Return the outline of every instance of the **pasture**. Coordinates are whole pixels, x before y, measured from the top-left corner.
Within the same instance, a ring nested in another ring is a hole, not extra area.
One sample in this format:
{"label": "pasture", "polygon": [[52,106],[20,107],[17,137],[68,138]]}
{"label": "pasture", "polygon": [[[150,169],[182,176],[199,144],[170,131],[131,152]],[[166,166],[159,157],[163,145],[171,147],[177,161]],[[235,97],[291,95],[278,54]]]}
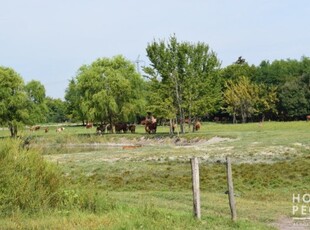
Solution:
{"label": "pasture", "polygon": [[[66,128],[61,132],[56,132],[57,126],[41,125],[41,129],[36,131],[24,130],[20,132],[21,138],[30,140],[29,148],[40,152],[45,161],[54,163],[69,182],[66,186],[73,200],[81,190],[95,195],[96,205],[92,210],[83,211],[79,209],[58,210],[47,210],[31,215],[18,212],[12,216],[0,218],[0,225],[5,229],[154,229],[275,229],[284,222],[292,222],[292,195],[310,193],[309,185],[310,179],[310,122],[266,122],[262,125],[257,123],[239,124],[226,124],[204,123],[198,132],[172,136],[168,135],[168,127],[159,126],[157,134],[145,134],[144,127],[138,126],[135,134],[111,134],[95,135],[95,128],[89,129],[81,126],[61,125]],[[192,217],[191,169],[189,161],[194,155],[200,158],[200,177],[202,218],[199,222]],[[228,201],[224,160],[227,155],[231,156],[238,218],[236,223],[231,222]],[[1,141],[7,141],[9,134],[7,129],[0,130]],[[49,133],[44,132],[44,126],[49,126]]]}

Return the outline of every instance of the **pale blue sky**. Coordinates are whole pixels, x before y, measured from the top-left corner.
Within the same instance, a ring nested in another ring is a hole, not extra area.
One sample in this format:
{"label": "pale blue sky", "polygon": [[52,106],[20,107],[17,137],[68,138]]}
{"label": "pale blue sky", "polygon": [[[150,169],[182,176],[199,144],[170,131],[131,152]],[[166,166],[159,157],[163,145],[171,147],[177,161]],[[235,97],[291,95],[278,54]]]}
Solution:
{"label": "pale blue sky", "polygon": [[84,64],[89,64],[100,57],[111,57],[121,54],[134,62],[140,54],[140,60],[148,63],[145,50],[146,46],[155,39],[167,39],[174,33],[180,42],[185,41],[195,43],[199,41],[207,43],[222,62],[222,66],[228,65],[235,61],[239,56],[243,56],[249,64],[257,65],[263,60],[288,59],[299,59],[303,56],[310,57],[310,1],[302,0],[212,0],[151,0],[26,0],[0,0],[0,65],[12,68],[20,74],[27,83],[33,79],[38,80],[45,86],[47,95],[56,98],[63,98],[65,90],[68,85],[68,80],[75,76],[78,68]]}

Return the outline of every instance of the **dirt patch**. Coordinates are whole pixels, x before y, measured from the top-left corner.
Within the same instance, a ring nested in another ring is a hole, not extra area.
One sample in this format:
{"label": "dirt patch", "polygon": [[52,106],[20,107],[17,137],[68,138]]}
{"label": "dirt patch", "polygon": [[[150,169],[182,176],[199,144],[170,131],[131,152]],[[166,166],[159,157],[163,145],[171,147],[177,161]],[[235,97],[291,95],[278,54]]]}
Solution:
{"label": "dirt patch", "polygon": [[304,221],[295,221],[291,218],[285,217],[281,217],[278,221],[272,224],[272,226],[280,230],[305,230],[310,229],[310,222]]}
{"label": "dirt patch", "polygon": [[[272,163],[289,159],[303,153],[297,149],[301,147],[299,143],[289,147],[280,145],[270,146],[265,146],[258,142],[246,142],[245,145],[238,139],[229,138],[216,136],[209,139],[198,137],[192,139],[176,137],[155,137],[149,138],[144,136],[142,137],[130,139],[126,138],[120,138],[110,139],[109,141],[100,143],[61,144],[61,152],[45,155],[46,159],[60,163],[71,161],[75,162],[81,159],[85,161],[105,161],[110,162],[122,160],[123,161],[178,161],[182,162],[187,161],[194,156],[199,157],[201,162],[212,163],[217,163],[224,162],[227,155],[232,156],[232,163],[236,164],[247,163]],[[57,146],[52,147],[57,149]]]}

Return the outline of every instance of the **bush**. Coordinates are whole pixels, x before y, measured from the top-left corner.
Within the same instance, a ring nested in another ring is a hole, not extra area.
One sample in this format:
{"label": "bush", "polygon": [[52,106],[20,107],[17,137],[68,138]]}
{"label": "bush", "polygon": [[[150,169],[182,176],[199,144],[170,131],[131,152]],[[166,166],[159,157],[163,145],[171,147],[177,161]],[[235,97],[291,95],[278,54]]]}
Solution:
{"label": "bush", "polygon": [[62,176],[56,165],[46,162],[38,150],[29,149],[29,150],[23,148],[20,141],[16,140],[0,140],[0,210],[1,216],[8,216],[20,211],[25,214],[31,214],[44,211],[51,209],[65,210],[69,211],[73,209],[80,209],[93,211],[96,209],[95,198],[89,194],[73,190],[68,190],[69,185]]}
{"label": "bush", "polygon": [[56,207],[59,203],[61,199],[59,192],[63,183],[61,175],[54,165],[47,163],[37,151],[20,148],[21,144],[19,140],[2,140],[0,143],[0,210],[2,215],[9,215],[17,211],[21,211],[31,213],[40,210],[52,207]]}

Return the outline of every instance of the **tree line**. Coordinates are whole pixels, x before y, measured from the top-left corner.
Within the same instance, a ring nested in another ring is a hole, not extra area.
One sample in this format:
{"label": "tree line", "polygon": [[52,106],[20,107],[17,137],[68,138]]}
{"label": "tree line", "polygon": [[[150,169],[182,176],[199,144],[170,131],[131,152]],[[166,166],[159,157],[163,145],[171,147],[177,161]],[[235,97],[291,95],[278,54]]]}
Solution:
{"label": "tree line", "polygon": [[263,61],[257,66],[248,64],[242,57],[236,58],[235,62],[225,67],[221,67],[221,63],[215,52],[205,43],[179,42],[175,36],[171,36],[168,40],[154,40],[147,45],[146,50],[150,65],[143,68],[143,76],[137,71],[134,64],[121,55],[110,58],[100,58],[88,65],[84,65],[79,68],[74,78],[69,81],[65,94],[65,100],[55,99],[45,96],[45,88],[40,82],[35,80],[25,83],[20,75],[11,68],[0,67],[0,123],[9,127],[12,136],[16,136],[18,127],[43,122],[61,122],[68,121],[85,123],[90,122],[114,124],[118,122],[127,122],[136,123],[150,111],[158,120],[163,119],[170,120],[170,123],[180,122],[180,131],[185,132],[184,123],[187,120],[194,122],[201,119],[235,123],[239,122],[262,121],[266,119],[286,121],[293,120],[303,120],[310,111],[310,61],[309,57],[303,57],[299,60],[288,60]]}

